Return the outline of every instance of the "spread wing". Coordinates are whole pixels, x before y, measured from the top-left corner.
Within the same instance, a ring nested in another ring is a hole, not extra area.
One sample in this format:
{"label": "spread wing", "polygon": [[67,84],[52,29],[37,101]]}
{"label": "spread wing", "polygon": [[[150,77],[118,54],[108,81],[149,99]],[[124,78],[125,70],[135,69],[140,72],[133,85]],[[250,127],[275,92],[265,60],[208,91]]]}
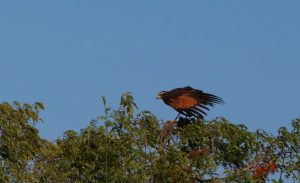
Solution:
{"label": "spread wing", "polygon": [[205,110],[209,110],[208,106],[214,106],[214,104],[219,104],[224,103],[222,99],[214,95],[207,93],[202,92],[204,91],[194,89],[190,87],[186,87],[182,88],[178,88],[173,90],[169,92],[169,96],[166,102],[169,105],[173,108],[180,113],[184,115],[197,117],[198,118],[202,118],[206,114]]}

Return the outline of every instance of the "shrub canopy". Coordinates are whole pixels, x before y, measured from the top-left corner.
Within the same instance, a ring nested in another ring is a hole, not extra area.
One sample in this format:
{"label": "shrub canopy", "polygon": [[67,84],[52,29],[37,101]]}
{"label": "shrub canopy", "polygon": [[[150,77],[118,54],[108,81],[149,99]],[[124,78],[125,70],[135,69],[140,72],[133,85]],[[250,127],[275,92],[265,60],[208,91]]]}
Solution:
{"label": "shrub canopy", "polygon": [[53,142],[41,138],[34,124],[40,121],[39,111],[44,109],[43,105],[38,102],[32,105],[15,102],[11,104],[4,102],[0,104],[0,162],[0,182],[265,182],[275,173],[273,182],[282,182],[285,178],[295,182],[300,179],[300,119],[293,119],[291,131],[284,127],[280,128],[275,136],[267,133],[263,130],[249,131],[245,125],[232,123],[221,117],[209,121],[179,118],[179,121],[161,121],[149,111],[136,112],[137,106],[131,94],[126,92],[121,98],[120,107],[114,110],[107,106],[105,98],[103,96],[104,113],[79,132],[67,130],[62,137]]}

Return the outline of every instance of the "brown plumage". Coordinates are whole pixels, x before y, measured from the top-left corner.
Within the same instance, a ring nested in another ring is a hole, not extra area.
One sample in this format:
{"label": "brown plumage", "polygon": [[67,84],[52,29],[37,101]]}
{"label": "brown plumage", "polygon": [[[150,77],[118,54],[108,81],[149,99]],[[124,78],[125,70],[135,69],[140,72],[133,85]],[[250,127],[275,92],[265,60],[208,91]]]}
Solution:
{"label": "brown plumage", "polygon": [[213,106],[216,104],[223,104],[224,102],[222,99],[214,95],[208,93],[204,93],[203,91],[195,89],[189,86],[186,87],[174,89],[170,91],[161,91],[156,98],[158,99],[162,99],[166,104],[170,106],[178,112],[183,115],[190,117],[203,118],[206,114],[205,110],[209,110],[208,106]]}

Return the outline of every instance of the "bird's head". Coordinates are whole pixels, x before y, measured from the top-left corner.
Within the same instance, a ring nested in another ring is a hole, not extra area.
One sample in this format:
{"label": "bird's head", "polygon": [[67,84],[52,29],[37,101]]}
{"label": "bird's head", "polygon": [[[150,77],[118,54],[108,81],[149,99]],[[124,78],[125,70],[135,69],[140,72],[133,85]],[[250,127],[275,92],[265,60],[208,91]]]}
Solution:
{"label": "bird's head", "polygon": [[156,99],[162,99],[163,95],[167,92],[166,91],[163,91],[159,92],[159,93],[156,97]]}

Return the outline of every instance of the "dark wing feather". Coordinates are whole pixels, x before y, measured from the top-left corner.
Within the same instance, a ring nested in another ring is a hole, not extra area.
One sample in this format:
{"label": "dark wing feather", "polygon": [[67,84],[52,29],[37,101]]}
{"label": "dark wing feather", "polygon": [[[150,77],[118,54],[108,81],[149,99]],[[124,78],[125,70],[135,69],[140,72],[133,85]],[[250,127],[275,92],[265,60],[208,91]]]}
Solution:
{"label": "dark wing feather", "polygon": [[193,109],[200,112],[205,115],[207,115],[206,112],[197,106],[193,107]]}
{"label": "dark wing feather", "polygon": [[[197,111],[197,108],[192,108],[191,111],[196,115],[194,116],[198,118],[202,118],[204,117],[202,116],[207,114],[203,111],[198,109]],[[201,114],[202,113],[204,114]]]}
{"label": "dark wing feather", "polygon": [[209,108],[202,104],[197,104],[197,106],[196,107],[205,109],[209,111]]}

